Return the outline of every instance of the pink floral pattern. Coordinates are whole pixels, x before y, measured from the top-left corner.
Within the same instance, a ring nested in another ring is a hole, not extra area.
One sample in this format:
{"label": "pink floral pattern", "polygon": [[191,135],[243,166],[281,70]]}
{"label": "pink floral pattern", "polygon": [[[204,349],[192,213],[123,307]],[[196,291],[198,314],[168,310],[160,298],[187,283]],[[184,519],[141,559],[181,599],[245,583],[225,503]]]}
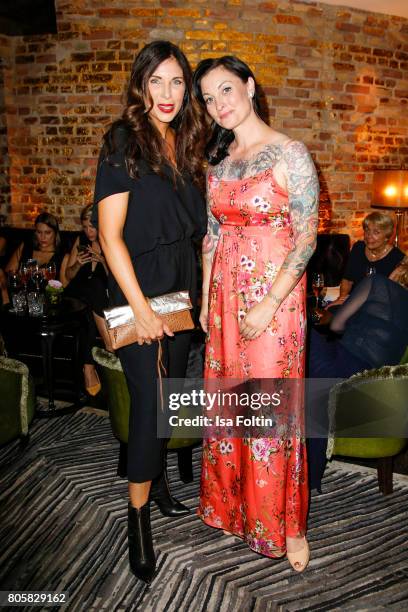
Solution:
{"label": "pink floral pattern", "polygon": [[[240,335],[238,323],[252,305],[262,300],[270,288],[293,242],[287,194],[275,183],[272,170],[267,170],[248,179],[220,180],[210,173],[208,187],[213,204],[212,213],[220,223],[220,238],[214,257],[210,286],[209,331],[207,338],[204,377],[209,378],[280,378],[295,379],[304,377],[305,309],[305,281],[304,277],[282,304],[265,332],[257,340],[247,341]],[[286,549],[285,537],[305,534],[308,505],[307,468],[304,439],[295,427],[296,434],[286,435],[278,431],[277,438],[206,438],[204,445],[199,515],[209,525],[224,529],[244,539],[254,551],[272,557],[282,556]],[[295,397],[298,413],[302,412],[303,392]]]}

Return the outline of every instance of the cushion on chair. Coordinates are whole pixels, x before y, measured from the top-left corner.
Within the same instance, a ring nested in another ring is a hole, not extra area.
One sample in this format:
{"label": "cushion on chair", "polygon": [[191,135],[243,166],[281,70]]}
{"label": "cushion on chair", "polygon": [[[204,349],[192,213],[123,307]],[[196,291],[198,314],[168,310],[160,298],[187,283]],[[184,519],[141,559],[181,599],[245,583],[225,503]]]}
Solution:
{"label": "cushion on chair", "polygon": [[0,396],[1,400],[0,423],[0,444],[3,444],[20,436],[27,436],[29,425],[33,419],[35,412],[35,394],[34,383],[26,365],[16,360],[0,356]]}

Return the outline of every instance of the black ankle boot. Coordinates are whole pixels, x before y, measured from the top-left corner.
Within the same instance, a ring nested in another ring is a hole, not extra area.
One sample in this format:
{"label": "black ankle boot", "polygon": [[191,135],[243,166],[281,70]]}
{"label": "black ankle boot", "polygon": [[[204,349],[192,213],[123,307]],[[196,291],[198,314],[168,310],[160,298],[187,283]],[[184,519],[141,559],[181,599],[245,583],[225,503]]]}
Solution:
{"label": "black ankle boot", "polygon": [[178,517],[186,515],[190,513],[189,508],[184,505],[171,495],[168,482],[166,469],[158,478],[152,481],[150,495],[149,499],[155,502],[164,516],[173,517]]}
{"label": "black ankle boot", "polygon": [[153,546],[150,519],[150,502],[148,501],[139,509],[132,507],[129,502],[128,509],[128,536],[129,558],[130,567],[132,572],[136,577],[149,584],[154,577],[156,565],[156,560]]}

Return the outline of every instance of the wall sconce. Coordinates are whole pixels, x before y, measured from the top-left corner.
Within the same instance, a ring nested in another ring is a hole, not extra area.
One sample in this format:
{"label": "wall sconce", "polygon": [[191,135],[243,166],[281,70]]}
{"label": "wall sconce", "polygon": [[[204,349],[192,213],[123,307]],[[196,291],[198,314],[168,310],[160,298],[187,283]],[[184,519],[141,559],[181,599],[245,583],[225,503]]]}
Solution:
{"label": "wall sconce", "polygon": [[386,209],[394,212],[396,217],[395,246],[398,246],[398,239],[401,228],[401,223],[404,213],[408,211],[408,170],[375,170],[373,178],[372,203],[372,208],[377,208]]}

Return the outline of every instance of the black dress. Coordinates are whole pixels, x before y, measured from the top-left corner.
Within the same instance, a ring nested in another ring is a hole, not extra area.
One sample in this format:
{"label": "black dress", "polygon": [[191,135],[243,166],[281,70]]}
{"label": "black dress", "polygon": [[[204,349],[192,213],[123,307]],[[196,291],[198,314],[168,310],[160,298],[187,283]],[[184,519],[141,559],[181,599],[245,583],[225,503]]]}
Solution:
{"label": "black dress", "polygon": [[[102,318],[104,309],[108,307],[107,280],[107,275],[104,267],[102,263],[98,262],[92,271],[92,262],[88,262],[80,267],[77,273],[67,286],[64,292],[65,296],[76,298],[86,303],[88,307],[82,332],[80,336],[79,348],[80,358],[81,362],[85,364],[93,364],[92,347],[97,344],[98,331],[92,314],[92,310]],[[79,245],[86,246],[91,246],[91,242],[87,239],[86,235],[82,232],[79,237]]]}
{"label": "black dress", "polygon": [[365,241],[357,241],[353,246],[351,251],[349,257],[344,274],[345,279],[353,282],[354,286],[362,280],[367,274],[368,267],[375,268],[376,272],[388,277],[403,259],[405,255],[399,248],[393,247],[389,253],[384,257],[373,262],[367,259],[365,252]]}
{"label": "black dress", "polygon": [[[33,258],[34,248],[33,239],[29,239],[23,243],[23,247],[20,258],[20,264],[28,260]],[[59,278],[61,266],[63,258],[63,254],[61,250],[57,249],[52,256],[48,262],[48,264],[44,264],[40,265],[40,268],[52,263],[55,263],[56,267],[56,278]]]}
{"label": "black dress", "polygon": [[[120,131],[121,141],[117,151],[108,158],[102,153],[99,160],[95,189],[95,204],[113,194],[129,192],[128,208],[123,233],[124,241],[128,249],[141,290],[146,297],[152,297],[169,292],[188,289],[194,304],[196,298],[197,257],[195,244],[206,234],[206,215],[204,199],[189,177],[178,178],[175,185],[171,168],[163,166],[162,175],[155,174],[142,159],[138,164],[138,179],[131,178],[127,171],[124,151],[126,143],[125,131]],[[157,439],[157,367],[158,343],[154,342],[150,345],[131,345],[117,350],[127,381],[131,399],[128,450],[128,477],[131,482],[143,482],[155,478],[162,470],[166,440]],[[190,333],[179,333],[173,338],[166,338],[162,341],[165,365],[170,378],[184,378],[186,370],[190,340]],[[123,305],[127,301],[111,273],[108,280],[110,301],[112,305]],[[97,220],[94,216],[92,223],[97,226]]]}

